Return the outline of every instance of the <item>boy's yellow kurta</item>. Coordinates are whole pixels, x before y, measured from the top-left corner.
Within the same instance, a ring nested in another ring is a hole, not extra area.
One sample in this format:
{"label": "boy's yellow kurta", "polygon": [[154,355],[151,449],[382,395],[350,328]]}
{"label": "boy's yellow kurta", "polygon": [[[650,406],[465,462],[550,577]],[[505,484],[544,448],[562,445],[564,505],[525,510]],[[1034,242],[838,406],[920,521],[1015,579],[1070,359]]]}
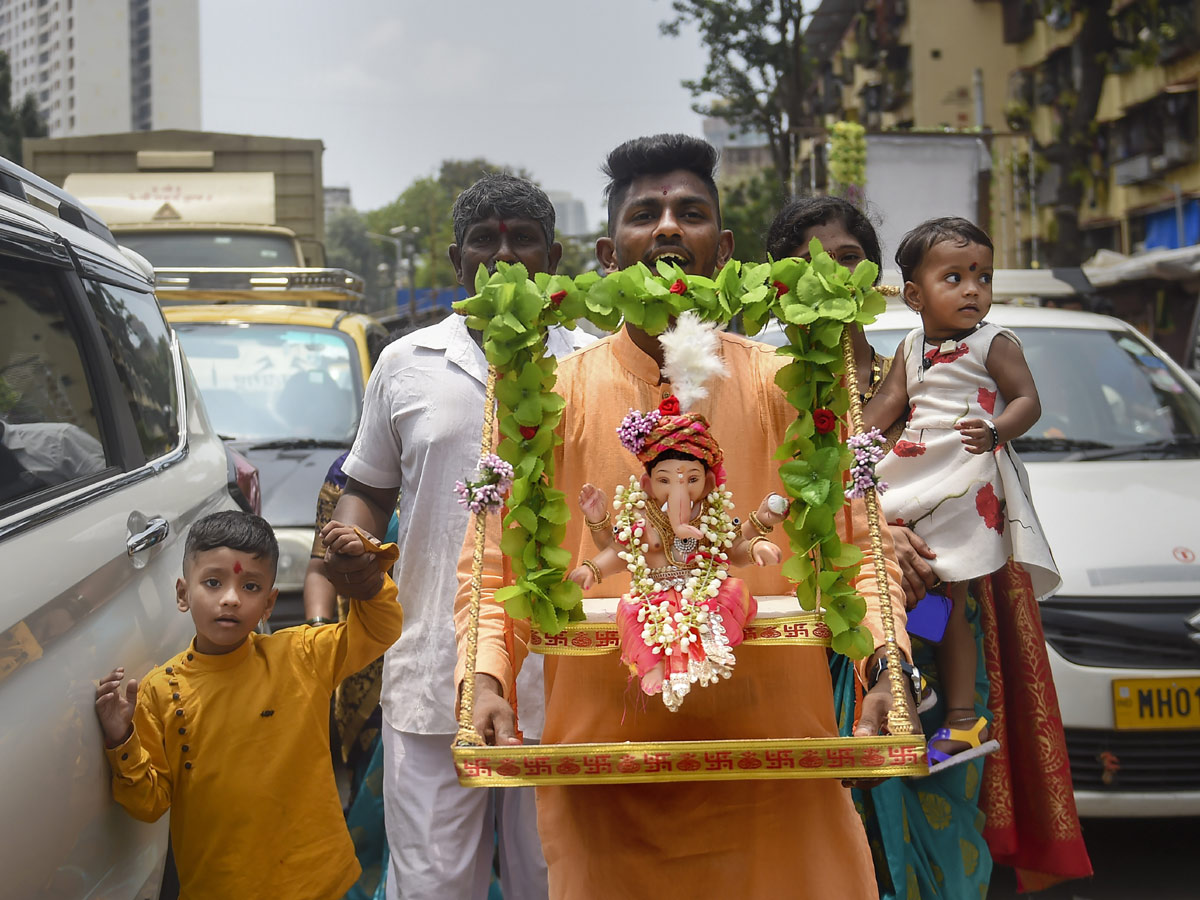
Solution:
{"label": "boy's yellow kurta", "polygon": [[[252,633],[238,649],[223,655],[201,654],[192,647],[147,674],[139,687],[133,734],[125,743],[108,751],[114,796],[135,818],[153,822],[170,808],[170,831],[181,884],[180,900],[223,898],[242,900],[323,900],[343,896],[360,872],[334,780],[329,745],[329,701],[336,684],[378,657],[399,637],[404,619],[395,584],[386,574],[384,587],[369,602],[351,601],[348,620],[341,624],[289,629],[267,636]],[[385,570],[396,558],[395,545],[387,545],[378,556]]]}
{"label": "boy's yellow kurta", "polygon": [[[547,787],[538,789],[539,827],[555,900],[610,897],[840,898],[876,898],[875,880],[865,836],[847,790],[836,781],[750,781]],[[733,678],[705,688],[694,687],[678,713],[667,712],[659,697],[645,697],[615,655],[588,657],[546,656],[546,743],[837,736],[826,650],[806,647],[740,646]],[[640,467],[617,440],[616,429],[630,408],[649,411],[671,392],[653,361],[622,331],[561,361],[556,389],[566,400],[554,485],[565,492],[573,512],[564,543],[580,560],[596,553],[575,502],[581,485],[590,481],[609,495]],[[710,396],[690,409],[707,417],[724,452],[729,488],[743,518],[772,490],[783,493],[773,456],[795,414],[774,382],[774,373],[788,361],[763,344],[723,333],[721,350],[731,377],[708,383]],[[529,624],[516,622],[515,660],[505,650],[503,610],[491,600],[495,589],[511,581],[511,573],[498,548],[499,519],[489,519],[477,671],[495,676],[509,693],[525,649]],[[474,528],[469,530],[460,563],[460,588],[456,610],[462,674]],[[776,568],[736,570],[756,596],[790,593],[789,586]],[[873,568],[867,564],[857,586],[868,599],[867,625],[882,645]],[[868,548],[865,514],[860,503],[838,524],[842,537]],[[628,590],[628,575],[607,577],[590,595],[614,598]],[[893,606],[902,643],[904,610],[896,565],[889,562]]]}

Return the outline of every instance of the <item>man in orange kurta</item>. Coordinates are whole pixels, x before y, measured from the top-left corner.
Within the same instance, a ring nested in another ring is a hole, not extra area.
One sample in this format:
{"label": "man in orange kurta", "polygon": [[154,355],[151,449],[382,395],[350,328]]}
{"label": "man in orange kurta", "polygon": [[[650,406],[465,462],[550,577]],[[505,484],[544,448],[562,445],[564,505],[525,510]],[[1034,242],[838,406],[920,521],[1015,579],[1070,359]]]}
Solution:
{"label": "man in orange kurta", "polygon": [[[847,790],[836,780],[782,780],[539,787],[539,827],[549,871],[551,897],[563,900],[603,897],[640,898],[876,898],[876,883],[865,836]],[[692,691],[678,713],[643,695],[615,655],[587,657],[549,656],[545,659],[546,716],[543,743],[693,740],[837,736],[826,651],[818,647],[742,646],[732,679]],[[710,274],[732,254],[732,234],[720,229],[711,147],[693,137],[661,136],[628,142],[609,154],[610,237],[598,241],[597,254],[607,271],[670,256],[691,273]],[[567,401],[555,463],[555,486],[573,499],[588,481],[610,492],[634,473],[638,463],[619,443],[615,430],[629,409],[652,410],[672,389],[661,379],[661,350],[655,338],[629,327],[561,361],[556,389]],[[723,333],[720,348],[730,377],[709,383],[709,396],[691,408],[707,417],[725,453],[729,488],[740,508],[749,511],[770,491],[782,492],[773,455],[794,415],[773,377],[786,360],[765,345]],[[496,589],[512,582],[512,572],[499,550],[500,521],[491,516],[484,561],[483,599],[479,625],[475,725],[490,743],[513,743],[512,682],[526,652],[528,622],[516,622],[513,641],[506,640],[504,610],[492,599]],[[474,529],[470,529],[459,565],[460,588],[456,609],[462,679]],[[873,567],[866,563],[856,585],[869,602],[866,621],[882,657],[879,599]],[[891,702],[886,677],[868,694],[859,733],[876,733]],[[791,589],[776,568],[737,571],[755,595],[786,594]],[[869,542],[865,512],[858,502],[838,519],[841,537],[867,549]],[[574,510],[563,544],[581,560],[595,553],[581,512]],[[886,528],[891,603],[902,648],[907,652],[903,598]],[[589,596],[616,597],[628,590],[627,575],[607,577]]]}

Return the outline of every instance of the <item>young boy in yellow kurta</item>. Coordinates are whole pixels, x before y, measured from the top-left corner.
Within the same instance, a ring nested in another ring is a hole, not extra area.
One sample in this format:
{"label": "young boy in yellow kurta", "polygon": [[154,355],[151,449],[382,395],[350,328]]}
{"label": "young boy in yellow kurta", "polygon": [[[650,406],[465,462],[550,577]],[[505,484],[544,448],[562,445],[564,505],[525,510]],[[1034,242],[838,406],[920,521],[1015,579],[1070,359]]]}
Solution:
{"label": "young boy in yellow kurta", "polygon": [[180,900],[213,898],[314,900],[339,897],[355,882],[360,870],[342,812],[329,755],[329,701],[336,684],[382,654],[400,635],[403,619],[394,582],[385,574],[397,557],[396,545],[379,546],[348,526],[330,521],[322,535],[328,549],[351,555],[374,553],[380,574],[362,585],[344,623],[301,627],[266,636],[254,632],[274,607],[278,547],[270,526],[259,517],[239,512],[221,512],[199,520],[186,541],[183,576],[176,584],[178,609],[192,614],[197,634],[188,649],[121,690],[124,669],[115,669],[98,685],[95,707],[105,735],[115,799],[136,819],[154,821],[171,808],[170,830],[181,884]]}

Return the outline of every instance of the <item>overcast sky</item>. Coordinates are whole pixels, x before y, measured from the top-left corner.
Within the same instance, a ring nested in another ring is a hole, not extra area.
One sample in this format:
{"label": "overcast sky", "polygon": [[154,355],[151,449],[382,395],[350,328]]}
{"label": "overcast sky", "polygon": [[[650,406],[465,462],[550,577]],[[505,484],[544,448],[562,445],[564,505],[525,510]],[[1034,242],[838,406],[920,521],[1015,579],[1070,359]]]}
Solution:
{"label": "overcast sky", "polygon": [[702,76],[705,54],[694,34],[676,39],[660,37],[657,24],[671,12],[668,0],[607,0],[603,3],[568,0],[286,0],[201,0],[202,127],[206,130],[321,139],[324,143],[324,184],[350,186],[354,205],[366,211],[392,201],[413,179],[435,173],[441,159],[483,156],[498,164],[526,167],[547,190],[567,190],[586,202],[593,228],[602,217],[600,162],[607,151],[627,138],[664,131],[703,134],[682,79]]}

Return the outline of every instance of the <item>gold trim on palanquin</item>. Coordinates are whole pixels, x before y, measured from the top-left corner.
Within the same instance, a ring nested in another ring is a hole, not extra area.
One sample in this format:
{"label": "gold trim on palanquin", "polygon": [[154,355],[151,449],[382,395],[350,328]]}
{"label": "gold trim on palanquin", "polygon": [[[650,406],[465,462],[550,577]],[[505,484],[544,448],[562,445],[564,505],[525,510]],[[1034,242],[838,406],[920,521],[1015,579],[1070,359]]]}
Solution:
{"label": "gold trim on palanquin", "polygon": [[869,737],[559,744],[504,747],[454,747],[453,754],[460,785],[471,787],[512,787],[534,785],[595,784],[735,780],[839,778],[871,778],[927,775],[928,769],[923,736],[887,736]]}
{"label": "gold trim on palanquin", "polygon": [[[619,630],[613,621],[587,621],[568,624],[562,632],[556,635],[548,635],[535,628],[531,630],[529,651],[545,655],[590,656],[620,652]],[[745,626],[742,645],[801,646],[830,647],[832,632],[816,613],[803,613],[755,619]]]}

